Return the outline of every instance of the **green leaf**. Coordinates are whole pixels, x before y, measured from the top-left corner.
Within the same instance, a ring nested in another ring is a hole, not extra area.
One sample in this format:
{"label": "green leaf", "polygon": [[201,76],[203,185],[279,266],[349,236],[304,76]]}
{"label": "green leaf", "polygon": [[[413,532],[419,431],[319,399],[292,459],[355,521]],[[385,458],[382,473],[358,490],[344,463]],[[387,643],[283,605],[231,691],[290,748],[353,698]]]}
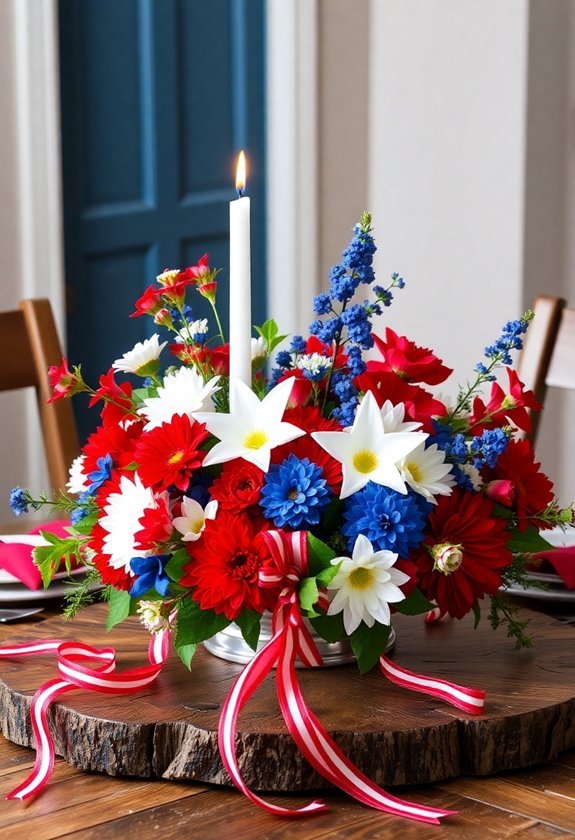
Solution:
{"label": "green leaf", "polygon": [[47,588],[54,574],[60,570],[61,563],[63,559],[67,571],[71,570],[72,562],[75,558],[79,548],[79,543],[78,539],[73,537],[65,538],[59,537],[43,530],[41,534],[49,544],[44,546],[37,546],[32,553],[33,559],[40,571],[44,587]]}
{"label": "green leaf", "polygon": [[298,591],[298,598],[301,609],[307,612],[315,613],[313,608],[319,597],[319,593],[317,583],[315,577],[307,577],[301,581]]}
{"label": "green leaf", "polygon": [[131,598],[128,592],[123,590],[111,589],[109,594],[108,609],[108,614],[106,624],[107,631],[127,618],[130,614]]}
{"label": "green leaf", "polygon": [[533,524],[529,524],[524,531],[515,530],[508,545],[511,551],[526,553],[536,553],[542,551],[548,550],[554,547],[541,536],[537,528]]}
{"label": "green leaf", "polygon": [[341,640],[347,636],[343,623],[343,617],[342,613],[338,613],[332,616],[320,615],[310,619],[311,624],[319,635],[328,642],[336,642]]}
{"label": "green leaf", "polygon": [[186,550],[183,548],[177,550],[170,558],[166,564],[165,571],[168,576],[172,581],[177,582],[181,579],[183,571],[183,567],[190,562],[190,556]]}
{"label": "green leaf", "polygon": [[269,319],[260,327],[256,326],[254,327],[258,334],[265,340],[267,348],[268,355],[272,353],[275,348],[288,336],[286,335],[279,335],[277,323],[274,319]]}
{"label": "green leaf", "polygon": [[416,587],[410,594],[408,597],[401,601],[393,604],[394,608],[400,613],[406,615],[415,615],[423,613],[433,609],[434,605],[426,598],[420,590]]}
{"label": "green leaf", "polygon": [[181,660],[187,669],[191,670],[191,662],[197,648],[197,645],[193,644],[185,644],[187,645],[176,646],[176,651]]}
{"label": "green leaf", "polygon": [[377,663],[386,646],[391,630],[390,626],[381,624],[376,621],[370,629],[363,621],[353,633],[350,638],[353,650],[358,662],[360,673],[366,673]]}
{"label": "green leaf", "polygon": [[217,614],[210,610],[202,610],[198,604],[190,598],[186,598],[179,602],[177,626],[175,645],[179,647],[204,641],[229,625],[231,621],[223,614]]}
{"label": "green leaf", "polygon": [[307,537],[308,553],[308,566],[311,576],[316,576],[324,569],[328,568],[331,564],[331,560],[336,556],[332,549],[327,545],[309,532]]}
{"label": "green leaf", "polygon": [[337,574],[341,565],[341,561],[324,569],[315,577],[319,587],[327,587],[331,582]]}
{"label": "green leaf", "polygon": [[256,651],[260,632],[261,615],[253,610],[246,610],[239,615],[235,620],[235,624],[240,628],[243,637],[246,643],[252,650]]}

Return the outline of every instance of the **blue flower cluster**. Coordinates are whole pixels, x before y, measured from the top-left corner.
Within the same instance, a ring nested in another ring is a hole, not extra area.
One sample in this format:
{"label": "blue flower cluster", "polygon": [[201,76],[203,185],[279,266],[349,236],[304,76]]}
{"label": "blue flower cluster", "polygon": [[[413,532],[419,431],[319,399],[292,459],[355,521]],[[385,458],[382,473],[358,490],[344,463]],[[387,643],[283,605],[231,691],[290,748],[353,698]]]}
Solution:
{"label": "blue flower cluster", "polygon": [[[521,336],[527,331],[529,324],[530,317],[524,317],[520,319],[507,322],[504,326],[501,335],[494,344],[490,345],[485,348],[485,356],[489,359],[498,364],[511,365],[513,362],[509,351],[522,348],[523,344]],[[484,363],[479,362],[474,369],[492,381],[495,377],[492,375],[488,375],[488,370]]]}
{"label": "blue flower cluster", "polygon": [[331,493],[326,484],[321,467],[311,462],[308,458],[299,459],[292,454],[279,465],[272,465],[266,475],[264,487],[262,487],[260,505],[266,518],[271,520],[279,528],[286,527],[297,528],[318,524],[321,516],[331,499]]}
{"label": "blue flower cluster", "polygon": [[338,401],[338,405],[332,410],[332,417],[338,421],[344,427],[353,425],[358,402],[358,392],[354,385],[351,377],[344,373],[338,372],[333,374],[331,382],[331,391]]}
{"label": "blue flower cluster", "polygon": [[18,486],[11,490],[9,498],[9,503],[14,515],[19,516],[29,512],[30,502],[29,495],[26,490]]}
{"label": "blue flower cluster", "polygon": [[452,462],[452,474],[458,486],[469,492],[474,492],[473,483],[469,477],[460,467],[469,461],[469,452],[464,435],[459,433],[455,434],[449,425],[443,425],[433,420],[435,434],[431,440],[446,454],[446,461]]}
{"label": "blue flower cluster", "polygon": [[404,558],[408,557],[411,550],[421,543],[427,515],[430,506],[422,497],[410,491],[406,495],[369,481],[364,488],[346,500],[343,516],[344,521],[342,532],[347,537],[348,548],[351,552],[360,532],[368,538],[376,550],[389,550]]}
{"label": "blue flower cluster", "polygon": [[495,467],[498,458],[506,449],[509,441],[509,437],[502,428],[491,429],[486,430],[480,435],[473,438],[471,442],[470,449],[474,456],[473,464],[479,469],[485,465],[489,467]]}
{"label": "blue flower cluster", "polygon": [[167,307],[172,321],[173,327],[177,330],[181,330],[186,324],[190,323],[194,320],[192,307],[186,303],[183,308],[183,317],[176,307]]}

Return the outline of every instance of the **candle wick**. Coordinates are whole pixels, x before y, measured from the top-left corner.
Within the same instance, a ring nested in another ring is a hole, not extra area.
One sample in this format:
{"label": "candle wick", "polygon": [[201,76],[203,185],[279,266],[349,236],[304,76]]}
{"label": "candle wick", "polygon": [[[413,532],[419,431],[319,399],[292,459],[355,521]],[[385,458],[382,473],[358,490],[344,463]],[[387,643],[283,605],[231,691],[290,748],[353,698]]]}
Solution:
{"label": "candle wick", "polygon": [[243,194],[243,189],[241,188],[237,188],[238,199],[239,198],[241,198]]}

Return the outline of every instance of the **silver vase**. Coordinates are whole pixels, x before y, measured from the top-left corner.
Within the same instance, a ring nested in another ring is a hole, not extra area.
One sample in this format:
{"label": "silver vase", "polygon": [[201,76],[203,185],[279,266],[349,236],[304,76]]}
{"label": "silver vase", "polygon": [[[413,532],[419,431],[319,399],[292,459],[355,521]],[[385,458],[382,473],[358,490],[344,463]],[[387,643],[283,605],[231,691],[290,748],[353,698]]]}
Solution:
{"label": "silver vase", "polygon": [[[253,658],[255,652],[245,642],[239,628],[233,623],[204,642],[204,647],[212,654],[222,659],[241,664],[245,664]],[[348,638],[332,643],[328,642],[318,635],[308,621],[304,619],[326,667],[349,664],[355,662],[355,657]],[[266,613],[261,619],[261,630],[257,646],[258,651],[270,640],[272,634],[272,619],[270,614]],[[385,649],[386,653],[392,649],[395,643],[396,635],[394,628],[392,627]],[[298,660],[295,667],[305,667]]]}

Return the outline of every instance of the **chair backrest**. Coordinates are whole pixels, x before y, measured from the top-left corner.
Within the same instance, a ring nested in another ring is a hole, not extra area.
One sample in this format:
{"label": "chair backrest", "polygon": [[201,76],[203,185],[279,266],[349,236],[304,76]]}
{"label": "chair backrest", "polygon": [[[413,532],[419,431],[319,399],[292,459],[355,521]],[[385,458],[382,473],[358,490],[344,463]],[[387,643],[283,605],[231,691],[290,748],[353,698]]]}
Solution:
{"label": "chair backrest", "polygon": [[34,387],[36,391],[41,428],[50,482],[54,489],[63,488],[68,480],[69,467],[80,450],[73,411],[69,400],[64,399],[51,403],[47,402],[51,395],[48,373],[50,365],[60,365],[62,357],[61,347],[50,303],[47,299],[26,299],[19,304],[19,310],[0,312],[0,391],[6,391]]}
{"label": "chair backrest", "polygon": [[[535,316],[528,329],[517,367],[518,375],[527,388],[531,389],[540,403],[544,402],[548,387],[556,387],[575,390],[575,310],[566,308],[566,301],[560,297],[546,296],[538,296],[534,302],[533,309]],[[531,441],[535,442],[540,416],[538,411],[531,415],[532,426],[530,436]]]}

